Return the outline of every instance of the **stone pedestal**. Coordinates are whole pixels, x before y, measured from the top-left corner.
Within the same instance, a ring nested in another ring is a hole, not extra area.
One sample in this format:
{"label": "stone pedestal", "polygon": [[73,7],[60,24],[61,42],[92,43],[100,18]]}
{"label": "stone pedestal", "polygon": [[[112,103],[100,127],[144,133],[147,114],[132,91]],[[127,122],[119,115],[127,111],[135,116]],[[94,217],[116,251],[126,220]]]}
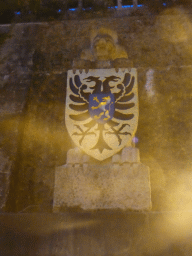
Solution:
{"label": "stone pedestal", "polygon": [[59,211],[60,207],[80,207],[85,210],[102,209],[112,209],[150,210],[151,206],[151,198],[150,179],[149,168],[141,163],[139,161],[139,149],[128,147],[130,148],[124,148],[121,155],[114,155],[112,158],[112,162],[107,164],[91,164],[87,156],[83,156],[81,152],[77,149],[70,150],[68,153],[67,164],[56,168],[54,196],[54,204],[53,209],[55,212]]}

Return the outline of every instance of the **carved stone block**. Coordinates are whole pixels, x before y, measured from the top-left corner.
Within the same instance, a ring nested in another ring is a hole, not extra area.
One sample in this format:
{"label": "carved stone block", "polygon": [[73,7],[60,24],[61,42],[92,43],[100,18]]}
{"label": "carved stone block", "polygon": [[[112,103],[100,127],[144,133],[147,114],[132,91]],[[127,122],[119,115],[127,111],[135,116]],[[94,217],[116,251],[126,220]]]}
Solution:
{"label": "carved stone block", "polygon": [[140,162],[140,157],[139,150],[137,148],[129,147],[125,147],[122,151],[122,163],[135,163]]}
{"label": "carved stone block", "polygon": [[79,164],[83,162],[83,155],[82,151],[78,148],[73,148],[75,149],[70,149],[67,153],[67,164]]}
{"label": "carved stone block", "polygon": [[120,163],[118,164],[127,163],[139,163],[140,161],[140,154],[138,149],[133,147],[126,147],[122,150],[121,154],[117,154],[112,157],[112,163]]}
{"label": "carved stone block", "polygon": [[104,209],[113,209],[150,210],[151,206],[151,196],[150,181],[149,168],[141,163],[128,163],[118,164],[117,162],[113,164],[93,164],[87,163],[82,165],[78,164],[69,164],[56,168],[56,172],[54,196],[54,212],[59,211],[60,207],[64,206],[71,207],[80,207],[85,210]]}

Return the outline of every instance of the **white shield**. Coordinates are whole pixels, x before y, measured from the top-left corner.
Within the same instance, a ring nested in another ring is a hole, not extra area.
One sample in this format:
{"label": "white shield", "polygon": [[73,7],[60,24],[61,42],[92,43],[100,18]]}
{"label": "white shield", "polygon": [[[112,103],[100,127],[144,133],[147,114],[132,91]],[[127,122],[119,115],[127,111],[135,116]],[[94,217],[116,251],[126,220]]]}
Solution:
{"label": "white shield", "polygon": [[91,69],[87,74],[84,70],[81,74],[78,69],[74,75],[72,70],[68,70],[67,83],[67,89],[65,117],[67,130],[74,143],[86,153],[96,159],[101,161],[114,155],[126,146],[131,146],[131,143],[136,131],[138,122],[138,100],[137,77],[136,69],[120,69],[117,73],[114,68],[111,69]]}

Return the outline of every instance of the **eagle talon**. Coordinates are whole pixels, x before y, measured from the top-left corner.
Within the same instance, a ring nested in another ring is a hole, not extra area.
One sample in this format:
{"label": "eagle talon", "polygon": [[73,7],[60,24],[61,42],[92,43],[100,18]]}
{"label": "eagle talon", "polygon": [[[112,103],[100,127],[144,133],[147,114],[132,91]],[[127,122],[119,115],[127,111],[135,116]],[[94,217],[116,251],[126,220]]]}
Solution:
{"label": "eagle talon", "polygon": [[131,133],[124,131],[126,132],[122,132],[122,130],[125,128],[123,127],[130,126],[129,124],[124,124],[118,129],[117,130],[112,127],[111,126],[112,132],[109,131],[104,134],[114,134],[117,138],[119,143],[119,147],[121,145],[122,141],[121,137],[119,136],[122,135],[130,135],[131,137]]}
{"label": "eagle talon", "polygon": [[75,132],[71,135],[82,136],[80,140],[79,141],[80,146],[82,142],[85,137],[85,136],[90,135],[95,135],[96,136],[95,132],[90,132],[90,130],[94,125],[89,128],[85,131],[83,131],[83,130],[79,125],[75,125],[75,126],[79,131],[81,133]]}

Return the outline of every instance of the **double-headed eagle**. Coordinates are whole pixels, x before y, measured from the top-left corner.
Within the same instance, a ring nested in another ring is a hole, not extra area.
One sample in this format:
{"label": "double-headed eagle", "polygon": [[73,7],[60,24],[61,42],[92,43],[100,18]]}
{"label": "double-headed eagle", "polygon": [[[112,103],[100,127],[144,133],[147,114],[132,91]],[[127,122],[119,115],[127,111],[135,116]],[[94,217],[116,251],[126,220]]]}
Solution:
{"label": "double-headed eagle", "polygon": [[[134,107],[136,103],[128,103],[134,98],[134,94],[132,90],[135,82],[135,77],[130,75],[130,73],[125,73],[123,81],[116,85],[117,89],[115,93],[110,92],[115,86],[108,84],[111,82],[117,82],[121,79],[114,75],[106,77],[103,81],[99,79],[101,77],[89,76],[83,79],[87,82],[82,83],[78,74],[74,76],[74,82],[71,76],[69,81],[69,85],[72,93],[69,94],[70,100],[74,103],[69,104],[69,108],[78,112],[78,114],[69,115],[69,118],[75,121],[79,122],[84,121],[83,125],[86,129],[82,129],[80,125],[75,125],[79,132],[73,133],[73,136],[80,136],[79,144],[81,144],[86,135],[90,135],[97,134],[89,131],[98,123],[99,136],[98,143],[91,149],[98,149],[101,153],[105,149],[112,150],[109,146],[105,141],[103,137],[103,131],[105,131],[105,134],[114,134],[117,138],[120,146],[122,139],[121,135],[132,135],[128,132],[123,132],[124,127],[130,125],[127,123],[123,123],[118,129],[114,127],[119,125],[122,121],[126,121],[130,120],[134,117],[134,113],[125,113],[120,110],[128,110]],[[103,114],[105,116],[104,123],[100,122],[98,116],[91,116],[89,108],[90,102],[90,96],[92,93],[94,96],[94,100],[98,102],[98,104],[96,107],[92,107],[92,109],[101,109],[100,118]],[[112,104],[113,103],[115,108],[113,116],[109,116],[109,110],[106,109],[107,104]],[[105,129],[103,124],[106,123],[111,127],[111,131]],[[85,84],[91,82],[95,82],[95,85],[88,88],[87,84]],[[97,95],[106,95],[99,102]],[[110,95],[113,94],[114,102],[112,102]],[[90,117],[92,118],[90,122]],[[87,119],[87,123],[85,122]]]}

